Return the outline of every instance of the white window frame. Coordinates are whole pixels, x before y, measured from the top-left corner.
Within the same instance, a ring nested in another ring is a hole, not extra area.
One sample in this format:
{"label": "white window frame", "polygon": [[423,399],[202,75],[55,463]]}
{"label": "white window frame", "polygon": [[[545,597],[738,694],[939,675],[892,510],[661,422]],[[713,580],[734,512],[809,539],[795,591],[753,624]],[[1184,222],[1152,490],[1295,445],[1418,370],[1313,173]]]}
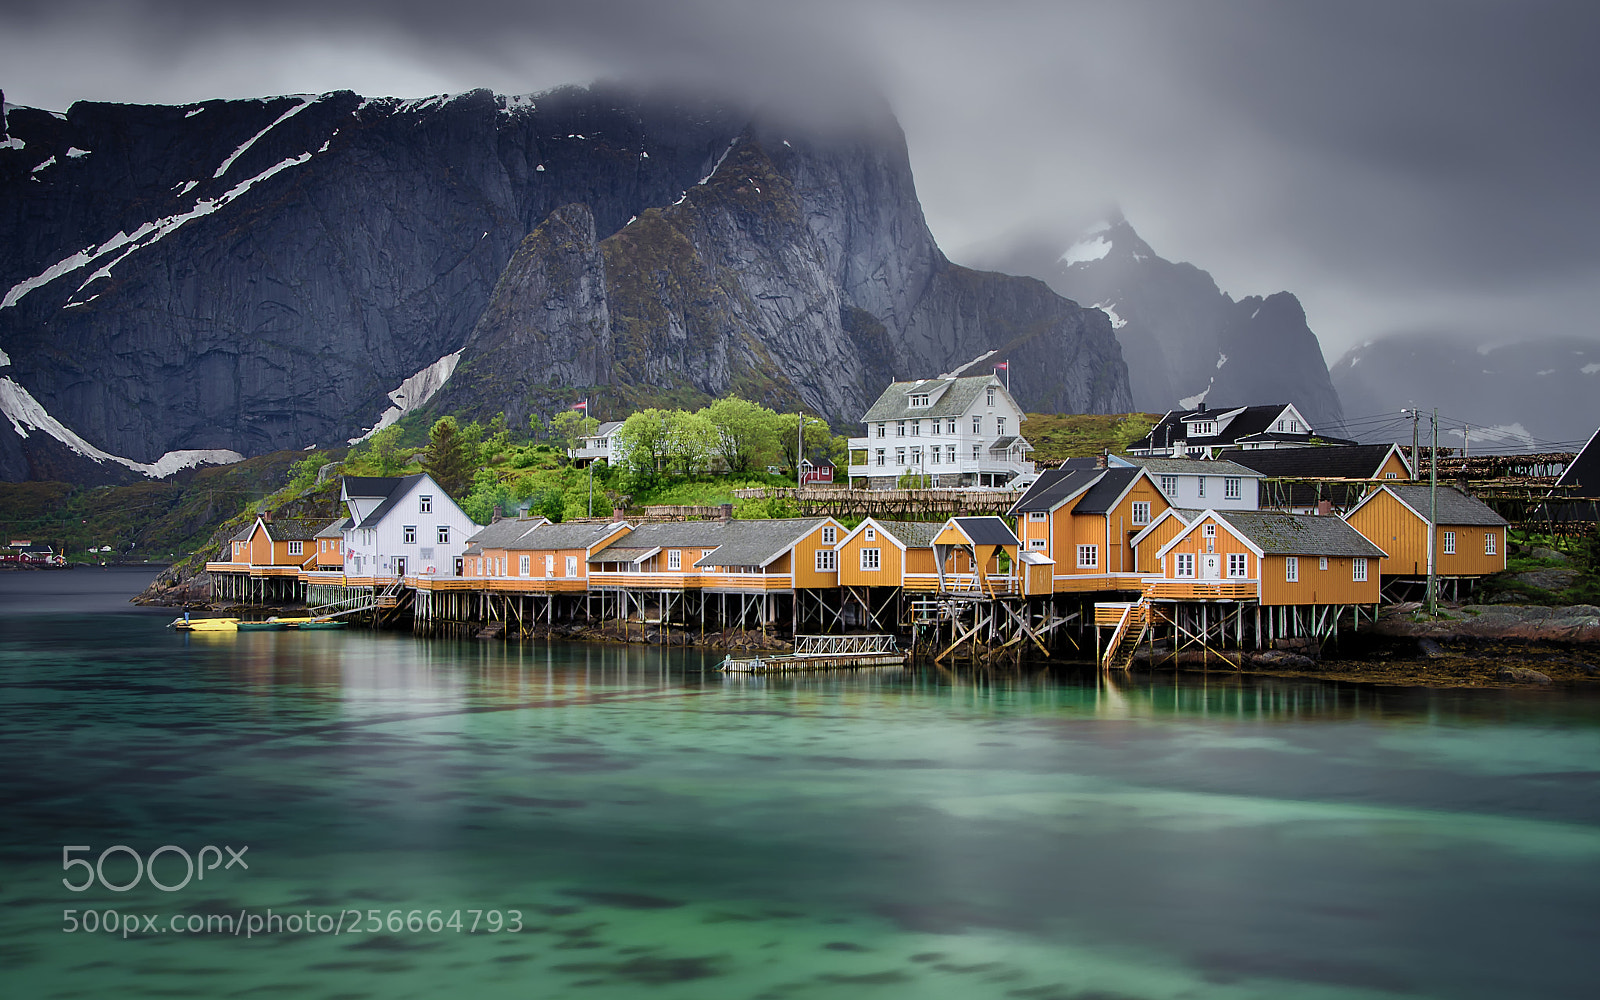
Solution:
{"label": "white window frame", "polygon": [[1442,532],[1442,554],[1455,554],[1456,550],[1456,533],[1452,530],[1447,530]]}
{"label": "white window frame", "polygon": [[1134,501],[1131,507],[1131,520],[1133,525],[1146,525],[1150,523],[1151,513],[1151,503],[1147,501]]}
{"label": "white window frame", "polygon": [[906,420],[902,419],[896,422],[896,437],[902,437],[906,436]]}
{"label": "white window frame", "polygon": [[883,438],[887,436],[886,433],[887,425],[884,421],[877,424],[877,432],[876,437]]}
{"label": "white window frame", "polygon": [[1092,544],[1078,544],[1077,549],[1077,559],[1076,564],[1077,568],[1090,569],[1099,569],[1099,546]]}
{"label": "white window frame", "polygon": [[860,553],[860,569],[865,572],[876,572],[881,570],[881,548],[861,548]]}
{"label": "white window frame", "polygon": [[303,541],[297,540],[291,540],[287,542],[287,554],[291,556],[299,556],[304,555],[303,546]]}
{"label": "white window frame", "polygon": [[1497,532],[1493,530],[1488,530],[1485,535],[1485,555],[1497,555]]}
{"label": "white window frame", "polygon": [[1206,495],[1206,487],[1205,485],[1207,476],[1197,476],[1198,489],[1197,496],[1203,499]]}
{"label": "white window frame", "polygon": [[1285,556],[1285,582],[1299,582],[1299,560],[1297,556]]}
{"label": "white window frame", "polygon": [[974,415],[972,418],[972,434],[982,434],[981,425],[982,419],[981,415]]}
{"label": "white window frame", "polygon": [[1194,578],[1196,574],[1196,555],[1192,553],[1175,553],[1174,574],[1176,578]]}
{"label": "white window frame", "polygon": [[451,530],[449,525],[438,525],[436,528],[436,545],[446,545],[450,544],[450,540]]}
{"label": "white window frame", "polygon": [[432,495],[418,495],[419,507],[419,513],[428,513],[432,512]]}
{"label": "white window frame", "polygon": [[682,564],[682,554],[681,550],[669,550],[667,553],[667,571],[680,571]]}
{"label": "white window frame", "polygon": [[416,526],[412,525],[407,525],[402,527],[402,544],[411,545],[416,544],[417,535],[416,534]]}
{"label": "white window frame", "polygon": [[1242,499],[1242,481],[1241,477],[1224,477],[1224,499]]}
{"label": "white window frame", "polygon": [[958,433],[957,428],[957,420],[953,417],[949,417],[947,423],[947,433],[953,435]]}
{"label": "white window frame", "polygon": [[1006,417],[998,415],[996,417],[996,432],[998,436],[1005,436],[1005,427]]}
{"label": "white window frame", "polygon": [[837,572],[837,552],[833,549],[819,549],[815,551],[814,568],[816,572],[822,573]]}
{"label": "white window frame", "polygon": [[1227,553],[1227,577],[1231,579],[1244,579],[1248,577],[1248,553]]}
{"label": "white window frame", "polygon": [[991,385],[987,387],[986,400],[986,406],[991,407],[996,406],[996,399],[997,387]]}
{"label": "white window frame", "polygon": [[957,461],[957,447],[954,443],[947,446],[947,464],[955,464]]}
{"label": "white window frame", "polygon": [[886,449],[882,448],[878,448],[876,451],[876,464],[879,466],[886,466],[887,462]]}
{"label": "white window frame", "polygon": [[1368,561],[1366,557],[1354,557],[1352,560],[1352,578],[1354,582],[1366,582],[1368,578]]}
{"label": "white window frame", "polygon": [[531,575],[531,555],[525,554],[518,557],[518,575],[526,577]]}
{"label": "white window frame", "polygon": [[1028,520],[1034,522],[1042,522],[1047,520],[1048,513],[1044,511],[1030,511],[1028,514]]}
{"label": "white window frame", "polygon": [[837,529],[830,525],[822,527],[821,534],[821,543],[827,545],[834,545],[837,541]]}
{"label": "white window frame", "polygon": [[975,463],[981,461],[982,455],[982,448],[981,444],[974,444],[972,447],[972,459]]}
{"label": "white window frame", "polygon": [[1328,557],[1324,556],[1319,556],[1319,570],[1326,571],[1328,568]]}
{"label": "white window frame", "polygon": [[876,529],[873,527],[867,527],[863,533],[864,539],[867,541],[875,541],[877,537]]}
{"label": "white window frame", "polygon": [[1162,475],[1160,478],[1160,488],[1162,493],[1169,498],[1176,496],[1178,489],[1178,477],[1173,475]]}
{"label": "white window frame", "polygon": [[1041,537],[1039,538],[1033,538],[1029,539],[1028,546],[1029,550],[1042,550],[1047,548],[1048,542],[1046,538]]}
{"label": "white window frame", "polygon": [[566,578],[574,578],[578,576],[578,557],[568,555],[565,559]]}
{"label": "white window frame", "polygon": [[920,408],[930,406],[930,395],[925,393],[916,393],[909,396],[909,406],[913,408]]}

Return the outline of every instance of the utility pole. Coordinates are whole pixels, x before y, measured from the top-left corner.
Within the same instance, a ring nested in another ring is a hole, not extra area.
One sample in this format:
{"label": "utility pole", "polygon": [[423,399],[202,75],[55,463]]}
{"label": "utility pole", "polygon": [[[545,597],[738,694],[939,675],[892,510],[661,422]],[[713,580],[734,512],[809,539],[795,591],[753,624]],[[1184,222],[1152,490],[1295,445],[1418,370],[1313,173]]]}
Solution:
{"label": "utility pole", "polygon": [[803,487],[804,475],[803,469],[804,453],[804,413],[801,409],[799,416],[797,434],[797,456],[796,463],[797,485],[797,500],[800,491]]}
{"label": "utility pole", "polygon": [[1430,617],[1437,614],[1437,502],[1437,470],[1438,434],[1437,407],[1433,413],[1432,433],[1432,446],[1430,458],[1430,501],[1428,551],[1427,609]]}
{"label": "utility pole", "polygon": [[1420,475],[1421,470],[1419,462],[1420,458],[1419,433],[1418,424],[1420,416],[1420,411],[1413,407],[1409,411],[1413,418],[1413,439],[1411,453],[1412,476]]}

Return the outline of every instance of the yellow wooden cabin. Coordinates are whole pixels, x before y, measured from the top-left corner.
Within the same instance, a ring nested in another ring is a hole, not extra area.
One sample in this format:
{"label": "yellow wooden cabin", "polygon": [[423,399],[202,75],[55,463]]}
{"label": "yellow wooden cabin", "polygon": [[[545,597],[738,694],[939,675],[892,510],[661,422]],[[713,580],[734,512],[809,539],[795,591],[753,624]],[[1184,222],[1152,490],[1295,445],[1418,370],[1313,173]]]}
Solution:
{"label": "yellow wooden cabin", "polygon": [[832,517],[814,518],[726,521],[720,544],[695,562],[703,588],[711,592],[777,592],[838,588],[839,581],[837,545],[844,530]]}
{"label": "yellow wooden cabin", "polygon": [[892,587],[921,591],[934,591],[939,588],[932,542],[945,525],[935,522],[901,521],[869,517],[839,540],[837,547],[838,578],[841,587]]}
{"label": "yellow wooden cabin", "polygon": [[462,578],[475,583],[479,589],[515,589],[515,582],[525,582],[535,575],[531,555],[525,552],[519,553],[520,558],[511,554],[511,547],[523,537],[537,528],[550,523],[546,518],[503,518],[479,529],[468,538],[463,554]]}
{"label": "yellow wooden cabin", "polygon": [[1016,533],[1026,555],[1049,561],[1051,584],[1047,590],[1035,582],[1044,572],[1029,565],[1028,594],[1140,590],[1143,581],[1132,540],[1170,509],[1170,504],[1145,469],[1133,467],[1045,472],[1009,512],[1018,519]]}
{"label": "yellow wooden cabin", "polygon": [[[1429,499],[1430,488],[1426,483],[1384,484],[1344,516],[1347,523],[1387,552],[1381,571],[1386,577],[1423,578],[1428,573]],[[1505,570],[1508,522],[1484,503],[1454,487],[1440,485],[1437,490],[1437,511],[1436,574],[1449,579],[1478,578]]]}
{"label": "yellow wooden cabin", "polygon": [[1147,581],[1144,594],[1153,600],[1180,602],[1211,601],[1255,601],[1264,606],[1334,605],[1376,605],[1380,596],[1379,563],[1386,553],[1337,517],[1267,511],[1218,511],[1176,512],[1162,523],[1172,527],[1171,537],[1160,543],[1161,532],[1153,530],[1140,539],[1140,548],[1152,547],[1159,577]]}
{"label": "yellow wooden cabin", "polygon": [[332,521],[316,534],[316,556],[314,569],[319,572],[342,572],[344,561],[343,545],[344,531],[352,525],[350,518],[344,517]]}
{"label": "yellow wooden cabin", "polygon": [[243,572],[259,575],[295,576],[302,570],[313,570],[317,567],[318,555],[316,542],[319,531],[326,523],[320,519],[287,518],[276,519],[270,514],[257,515],[253,523],[236,534],[230,541],[227,560],[207,564],[207,569],[213,572]]}

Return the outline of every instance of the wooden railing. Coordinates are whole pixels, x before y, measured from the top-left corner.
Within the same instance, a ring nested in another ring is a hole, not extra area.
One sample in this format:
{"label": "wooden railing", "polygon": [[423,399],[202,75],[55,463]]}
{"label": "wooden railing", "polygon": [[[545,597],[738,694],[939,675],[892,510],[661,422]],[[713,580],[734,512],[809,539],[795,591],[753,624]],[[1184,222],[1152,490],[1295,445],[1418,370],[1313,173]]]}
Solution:
{"label": "wooden railing", "polygon": [[1211,600],[1253,600],[1259,598],[1259,582],[1254,580],[1214,581],[1163,580],[1148,582],[1145,586],[1144,594],[1147,599],[1188,601]]}

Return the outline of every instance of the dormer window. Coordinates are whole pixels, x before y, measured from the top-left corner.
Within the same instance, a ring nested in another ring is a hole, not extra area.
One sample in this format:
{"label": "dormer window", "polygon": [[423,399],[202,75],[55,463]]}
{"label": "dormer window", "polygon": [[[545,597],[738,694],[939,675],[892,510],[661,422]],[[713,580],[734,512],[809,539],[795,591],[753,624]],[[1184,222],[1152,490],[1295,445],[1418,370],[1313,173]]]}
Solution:
{"label": "dormer window", "polygon": [[914,408],[921,407],[926,407],[930,405],[930,395],[926,393],[914,393],[909,396],[909,405]]}
{"label": "dormer window", "polygon": [[1194,436],[1213,436],[1216,432],[1216,425],[1215,421],[1197,421],[1192,424],[1190,434]]}

